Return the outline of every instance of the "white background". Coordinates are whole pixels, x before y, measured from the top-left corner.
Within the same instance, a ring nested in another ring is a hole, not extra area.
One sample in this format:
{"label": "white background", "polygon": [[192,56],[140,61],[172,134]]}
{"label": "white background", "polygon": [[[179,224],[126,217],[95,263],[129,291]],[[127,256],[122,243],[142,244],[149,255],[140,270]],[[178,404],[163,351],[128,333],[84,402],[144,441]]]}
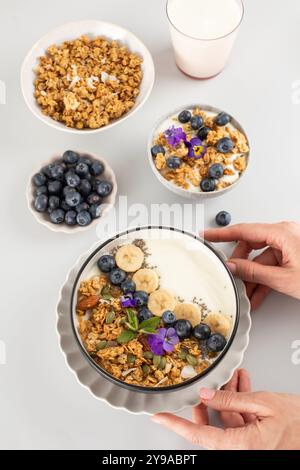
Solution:
{"label": "white background", "polygon": [[[213,217],[221,209],[230,210],[234,222],[259,221],[299,220],[299,176],[300,172],[299,141],[300,107],[293,98],[293,83],[300,79],[299,44],[300,4],[298,0],[247,0],[245,19],[229,65],[222,75],[210,81],[198,81],[187,78],[177,70],[173,60],[165,14],[165,0],[88,0],[52,0],[44,3],[39,0],[0,0],[0,79],[7,84],[6,105],[0,105],[1,211],[1,270],[0,339],[6,343],[7,365],[0,365],[0,448],[115,449],[187,449],[192,447],[176,436],[152,423],[148,416],[135,416],[115,410],[96,400],[78,384],[66,365],[59,349],[55,328],[56,315],[55,308],[59,289],[79,254],[89,248],[96,238],[95,230],[75,235],[55,234],[38,224],[26,208],[25,188],[32,171],[52,154],[69,148],[99,153],[109,160],[117,175],[120,195],[128,195],[129,203],[185,202],[162,187],[151,172],[147,159],[146,146],[149,131],[155,121],[169,110],[191,102],[208,103],[229,111],[238,118],[248,132],[252,148],[252,158],[249,172],[236,190],[222,198],[204,204],[206,226],[211,225]],[[157,76],[155,87],[149,101],[136,115],[124,123],[98,135],[88,136],[74,136],[59,132],[43,124],[30,114],[22,99],[19,83],[20,66],[27,51],[38,38],[57,25],[79,19],[98,19],[117,23],[129,29],[141,38],[153,54]],[[291,343],[300,337],[299,302],[274,293],[254,315],[250,344],[243,364],[251,373],[254,388],[298,393],[300,368],[291,362]]]}

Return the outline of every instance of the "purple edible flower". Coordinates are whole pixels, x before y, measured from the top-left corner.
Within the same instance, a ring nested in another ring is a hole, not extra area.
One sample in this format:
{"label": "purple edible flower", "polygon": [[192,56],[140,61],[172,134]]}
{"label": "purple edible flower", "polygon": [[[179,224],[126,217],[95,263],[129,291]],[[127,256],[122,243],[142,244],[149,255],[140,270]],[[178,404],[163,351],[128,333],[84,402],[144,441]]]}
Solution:
{"label": "purple edible flower", "polygon": [[193,138],[189,141],[185,141],[186,146],[189,150],[188,157],[191,157],[197,159],[203,158],[207,151],[207,147],[206,146],[199,138],[195,137],[196,138]]}
{"label": "purple edible flower", "polygon": [[175,128],[175,126],[173,126],[166,130],[164,134],[166,139],[167,139],[168,144],[174,147],[176,147],[181,141],[185,142],[186,140],[186,134],[181,127],[179,128]]}
{"label": "purple edible flower", "polygon": [[152,334],[148,336],[148,343],[150,347],[152,353],[156,355],[161,356],[166,352],[171,352],[174,350],[174,346],[179,343],[179,339],[174,328],[159,328],[156,334]]}
{"label": "purple edible flower", "polygon": [[121,306],[124,308],[133,308],[137,307],[137,300],[133,298],[133,296],[132,294],[128,294],[120,298],[121,302]]}

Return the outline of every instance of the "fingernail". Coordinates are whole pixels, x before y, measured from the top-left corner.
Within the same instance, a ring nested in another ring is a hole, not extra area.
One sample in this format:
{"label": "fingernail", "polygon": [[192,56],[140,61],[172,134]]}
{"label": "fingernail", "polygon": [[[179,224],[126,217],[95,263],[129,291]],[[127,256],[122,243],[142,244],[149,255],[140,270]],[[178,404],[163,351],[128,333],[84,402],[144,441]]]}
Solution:
{"label": "fingernail", "polygon": [[226,264],[228,268],[231,272],[233,274],[235,274],[237,270],[236,265],[236,264],[230,261],[229,261],[227,262],[226,263]]}
{"label": "fingernail", "polygon": [[151,418],[153,422],[160,424],[161,420],[159,419],[161,418],[155,415],[154,414]]}
{"label": "fingernail", "polygon": [[211,389],[206,388],[202,388],[200,391],[200,397],[205,400],[210,400],[214,398],[216,391]]}

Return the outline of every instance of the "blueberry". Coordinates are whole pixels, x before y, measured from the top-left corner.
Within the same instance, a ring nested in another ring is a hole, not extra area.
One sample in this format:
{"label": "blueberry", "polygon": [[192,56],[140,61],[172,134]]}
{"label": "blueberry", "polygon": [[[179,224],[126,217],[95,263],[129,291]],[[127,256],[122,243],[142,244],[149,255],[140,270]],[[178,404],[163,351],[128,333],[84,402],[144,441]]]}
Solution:
{"label": "blueberry", "polygon": [[91,193],[87,198],[88,205],[89,204],[99,204],[101,201],[101,197],[96,193]]}
{"label": "blueberry", "polygon": [[32,179],[33,180],[33,184],[38,187],[45,185],[47,179],[45,175],[41,173],[38,173],[34,175]]}
{"label": "blueberry", "polygon": [[177,335],[181,340],[189,338],[191,336],[192,330],[193,329],[191,323],[187,320],[181,319],[176,322],[174,327]]}
{"label": "blueberry", "polygon": [[182,161],[179,157],[174,156],[169,158],[166,161],[167,167],[171,169],[177,169],[181,167]]}
{"label": "blueberry", "polygon": [[57,180],[53,180],[55,181],[50,181],[48,184],[48,190],[50,194],[58,195],[62,191],[62,187],[63,187],[61,182]]}
{"label": "blueberry", "polygon": [[201,181],[200,186],[203,192],[211,192],[215,190],[216,188],[216,180],[211,178],[205,178]]}
{"label": "blueberry", "polygon": [[104,170],[104,165],[99,161],[95,161],[91,164],[90,168],[90,172],[92,176],[98,176],[102,174],[103,174]]}
{"label": "blueberry", "polygon": [[46,165],[48,166],[44,166],[41,170],[41,171],[47,178],[51,178],[51,170],[50,165]]}
{"label": "blueberry", "polygon": [[217,163],[218,164],[214,164],[211,166],[210,167],[208,171],[208,175],[210,178],[219,179],[224,175],[224,170],[222,165]]}
{"label": "blueberry", "polygon": [[205,324],[199,324],[195,326],[193,330],[193,336],[198,340],[204,340],[208,339],[211,335],[211,330],[209,326]]}
{"label": "blueberry", "polygon": [[44,185],[42,186],[37,187],[35,191],[35,195],[37,196],[41,194],[43,194],[47,195],[48,191],[47,186]]}
{"label": "blueberry", "polygon": [[229,137],[225,137],[225,138],[220,139],[216,145],[218,152],[226,154],[232,151],[234,147],[234,145],[232,141]]}
{"label": "blueberry", "polygon": [[221,112],[221,113],[217,115],[215,119],[215,123],[219,126],[223,126],[227,125],[231,121],[231,117],[227,114],[225,112]]}
{"label": "blueberry", "polygon": [[102,204],[91,204],[89,207],[89,211],[93,219],[99,218],[101,215],[102,210],[101,205]]}
{"label": "blueberry", "polygon": [[125,280],[127,276],[126,272],[118,268],[116,268],[111,271],[110,270],[109,278],[111,283],[115,285],[121,285]]}
{"label": "blueberry", "polygon": [[49,197],[49,201],[48,204],[50,209],[53,210],[59,208],[60,204],[60,198],[58,196],[52,195]]}
{"label": "blueberry", "polygon": [[55,180],[63,180],[64,176],[64,167],[62,164],[56,163],[52,165],[51,166],[50,170],[51,176],[51,178]]}
{"label": "blueberry", "polygon": [[201,116],[193,116],[191,119],[191,126],[193,130],[197,130],[201,128],[203,125],[203,120]]}
{"label": "blueberry", "polygon": [[98,179],[94,178],[93,178],[89,181],[91,185],[91,189],[94,193],[97,189],[97,187],[100,182]]}
{"label": "blueberry", "polygon": [[77,221],[76,220],[77,215],[76,211],[72,210],[68,210],[65,214],[65,223],[68,225],[76,225]]}
{"label": "blueberry", "polygon": [[162,319],[165,325],[168,326],[172,326],[176,322],[176,318],[175,314],[171,311],[165,311],[162,316]]}
{"label": "blueberry", "polygon": [[68,186],[74,188],[79,186],[81,182],[80,178],[77,174],[72,171],[68,171],[65,176],[66,181]]}
{"label": "blueberry", "polygon": [[85,163],[81,161],[76,165],[75,170],[78,175],[83,178],[90,173],[89,172],[89,166]]}
{"label": "blueberry", "polygon": [[74,207],[81,203],[81,197],[80,193],[75,190],[72,191],[68,192],[65,197],[65,200],[69,207]]}
{"label": "blueberry", "polygon": [[227,342],[224,336],[220,334],[212,334],[208,340],[207,341],[207,348],[212,352],[218,352],[222,351],[225,347]]}
{"label": "blueberry", "polygon": [[139,307],[146,306],[148,302],[148,295],[146,292],[142,291],[136,291],[134,294],[134,298],[137,302],[137,304]]}
{"label": "blueberry", "polygon": [[113,186],[111,182],[105,181],[101,181],[97,186],[97,193],[102,197],[106,197],[112,192]]}
{"label": "blueberry", "polygon": [[113,256],[109,255],[103,255],[98,259],[97,263],[99,270],[105,273],[108,273],[112,271],[116,266],[115,260]]}
{"label": "blueberry", "polygon": [[153,315],[146,307],[142,307],[142,309],[138,312],[137,316],[139,323],[141,323],[146,320],[147,320],[154,316]]}
{"label": "blueberry", "polygon": [[121,285],[121,288],[124,294],[134,293],[136,289],[136,285],[134,281],[130,279],[126,279]]}
{"label": "blueberry", "polygon": [[207,139],[208,135],[211,130],[211,129],[205,126],[201,127],[197,134],[198,137],[203,141]]}
{"label": "blueberry", "polygon": [[156,145],[151,148],[151,153],[153,157],[155,157],[159,154],[161,153],[161,154],[165,155],[165,150],[163,146],[159,145]]}
{"label": "blueberry", "polygon": [[184,123],[188,123],[191,119],[192,116],[190,111],[186,110],[185,110],[181,112],[178,117],[179,122]]}
{"label": "blueberry", "polygon": [[86,179],[82,179],[77,189],[82,195],[87,196],[89,195],[92,189],[92,186],[90,182]]}
{"label": "blueberry", "polygon": [[231,215],[226,211],[222,211],[217,214],[215,219],[217,224],[217,225],[222,226],[228,226],[231,222]]}
{"label": "blueberry", "polygon": [[78,153],[75,152],[71,150],[66,150],[68,151],[65,151],[62,157],[64,162],[67,164],[76,164],[78,161],[79,157]]}
{"label": "blueberry", "polygon": [[92,222],[92,218],[89,212],[85,210],[83,210],[77,214],[76,220],[78,224],[78,225],[83,226],[87,226]]}
{"label": "blueberry", "polygon": [[65,186],[63,189],[63,195],[66,196],[67,194],[75,191],[75,189],[69,186]]}
{"label": "blueberry", "polygon": [[62,200],[60,204],[60,208],[64,210],[66,212],[70,211],[70,207],[66,202],[65,200]]}
{"label": "blueberry", "polygon": [[47,208],[48,202],[48,197],[42,193],[35,198],[34,205],[35,209],[39,212],[45,212]]}
{"label": "blueberry", "polygon": [[65,214],[64,210],[60,209],[54,209],[50,214],[50,218],[51,222],[55,224],[59,224],[63,223],[65,218]]}
{"label": "blueberry", "polygon": [[76,206],[76,209],[77,213],[84,211],[88,211],[89,209],[89,204],[86,203],[86,202],[82,202]]}
{"label": "blueberry", "polygon": [[89,168],[92,164],[92,161],[90,157],[86,155],[84,155],[80,157],[78,161],[79,163],[83,163],[87,165]]}

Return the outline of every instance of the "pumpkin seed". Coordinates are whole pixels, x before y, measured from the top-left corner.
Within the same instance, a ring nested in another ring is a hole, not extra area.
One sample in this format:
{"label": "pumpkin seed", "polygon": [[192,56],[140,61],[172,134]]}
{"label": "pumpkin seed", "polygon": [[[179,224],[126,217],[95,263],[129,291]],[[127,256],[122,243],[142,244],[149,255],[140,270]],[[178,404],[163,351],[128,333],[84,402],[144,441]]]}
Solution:
{"label": "pumpkin seed", "polygon": [[116,316],[114,311],[112,310],[107,314],[106,319],[106,324],[110,324],[114,321],[115,317]]}
{"label": "pumpkin seed", "polygon": [[146,359],[152,359],[153,357],[153,353],[150,351],[146,351],[143,353],[143,357]]}
{"label": "pumpkin seed", "polygon": [[104,285],[101,291],[101,295],[106,295],[110,293],[110,287],[109,285],[105,285],[105,287]]}
{"label": "pumpkin seed", "polygon": [[118,346],[118,343],[115,341],[107,341],[107,347],[114,347]]}
{"label": "pumpkin seed", "polygon": [[188,352],[189,351],[185,348],[184,348],[180,350],[178,354],[178,357],[182,360],[186,360]]}
{"label": "pumpkin seed", "polygon": [[151,371],[150,367],[146,364],[143,364],[142,367],[143,374],[146,376],[149,375],[150,371]]}
{"label": "pumpkin seed", "polygon": [[119,325],[124,325],[126,323],[127,319],[126,317],[122,317],[119,322]]}
{"label": "pumpkin seed", "polygon": [[161,357],[160,364],[159,363],[159,368],[160,370],[164,370],[166,366],[166,364],[167,362],[165,357]]}
{"label": "pumpkin seed", "polygon": [[103,296],[102,294],[102,299],[108,301],[112,300],[114,298],[112,296],[108,294],[104,294]]}
{"label": "pumpkin seed", "polygon": [[127,362],[131,364],[135,363],[136,357],[134,354],[128,354],[127,357]]}
{"label": "pumpkin seed", "polygon": [[196,357],[189,354],[186,357],[187,362],[191,365],[193,366],[197,366],[198,365],[198,361]]}
{"label": "pumpkin seed", "polygon": [[155,355],[153,357],[153,364],[155,367],[159,367],[161,360],[161,356]]}
{"label": "pumpkin seed", "polygon": [[107,345],[107,341],[105,340],[103,340],[99,342],[96,345],[96,350],[98,351],[104,349]]}

